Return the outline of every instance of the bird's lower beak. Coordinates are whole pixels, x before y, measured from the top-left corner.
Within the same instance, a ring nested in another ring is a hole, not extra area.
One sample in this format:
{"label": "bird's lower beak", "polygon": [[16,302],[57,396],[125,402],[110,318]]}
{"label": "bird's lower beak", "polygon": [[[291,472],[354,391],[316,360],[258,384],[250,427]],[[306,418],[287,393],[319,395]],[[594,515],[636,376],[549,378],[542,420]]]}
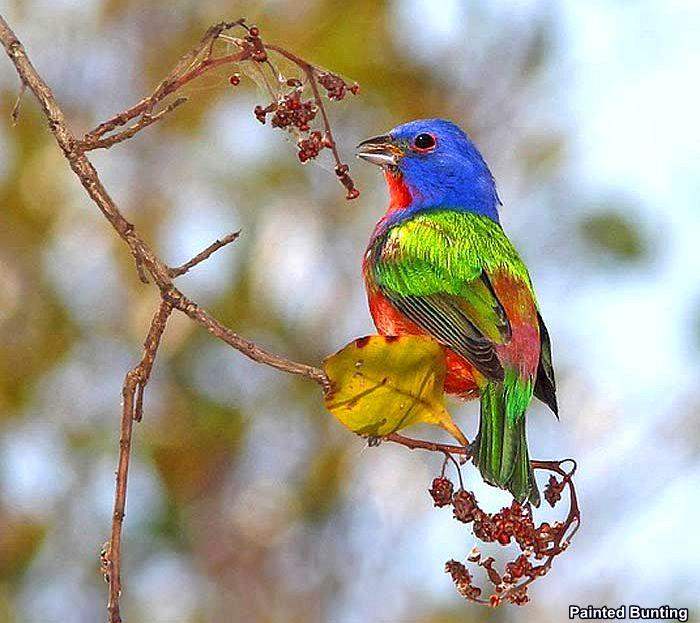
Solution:
{"label": "bird's lower beak", "polygon": [[370,138],[360,143],[357,147],[356,156],[378,166],[384,167],[397,166],[400,158],[403,156],[403,151],[393,143],[391,136],[387,135],[383,135]]}

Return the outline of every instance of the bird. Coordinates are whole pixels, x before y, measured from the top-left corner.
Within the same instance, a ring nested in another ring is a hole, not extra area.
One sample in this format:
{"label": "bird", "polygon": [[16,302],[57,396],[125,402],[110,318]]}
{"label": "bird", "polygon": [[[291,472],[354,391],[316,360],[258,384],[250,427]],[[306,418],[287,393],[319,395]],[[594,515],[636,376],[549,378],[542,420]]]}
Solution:
{"label": "bird", "polygon": [[389,192],[389,207],[375,226],[364,256],[362,269],[371,316],[381,336],[426,335],[440,343],[445,353],[445,392],[466,400],[480,399],[479,430],[469,450],[486,483],[508,491],[517,502],[539,506],[540,496],[529,457],[526,432],[526,412],[534,395],[559,418],[550,338],[538,306],[529,272],[501,225],[499,215],[501,203],[491,171],[470,137],[456,123],[438,118],[415,120],[395,127],[386,134],[363,140],[357,147],[356,156],[382,168]]}

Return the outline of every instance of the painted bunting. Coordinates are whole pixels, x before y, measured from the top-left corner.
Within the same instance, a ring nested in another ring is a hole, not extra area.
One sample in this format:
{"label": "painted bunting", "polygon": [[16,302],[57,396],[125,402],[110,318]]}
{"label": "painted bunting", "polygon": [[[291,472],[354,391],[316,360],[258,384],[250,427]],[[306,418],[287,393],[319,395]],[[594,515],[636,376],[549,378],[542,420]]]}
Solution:
{"label": "painted bunting", "polygon": [[539,310],[528,271],[499,223],[498,207],[500,203],[493,176],[483,158],[466,133],[451,122],[439,119],[409,121],[386,134],[363,141],[358,147],[357,156],[382,168],[389,188],[389,209],[376,225],[362,265],[370,309],[377,330],[383,335],[428,334],[444,347],[447,369],[444,386],[446,392],[467,399],[480,398],[480,425],[471,450],[485,482],[509,491],[517,501],[539,505],[540,496],[530,463],[526,437],[526,411],[534,394],[558,414],[550,340]]}

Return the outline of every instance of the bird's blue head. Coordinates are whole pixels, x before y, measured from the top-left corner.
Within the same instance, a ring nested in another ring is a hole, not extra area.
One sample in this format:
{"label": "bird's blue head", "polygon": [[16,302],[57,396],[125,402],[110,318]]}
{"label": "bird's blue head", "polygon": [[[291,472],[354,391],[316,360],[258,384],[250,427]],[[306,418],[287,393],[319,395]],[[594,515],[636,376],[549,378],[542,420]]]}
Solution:
{"label": "bird's blue head", "polygon": [[440,119],[420,119],[398,126],[385,135],[374,137],[362,142],[358,147],[357,156],[383,168],[389,185],[393,212],[400,218],[419,211],[442,208],[466,211],[486,216],[498,222],[499,218],[497,207],[500,202],[493,177],[482,156],[465,132],[452,122]]}

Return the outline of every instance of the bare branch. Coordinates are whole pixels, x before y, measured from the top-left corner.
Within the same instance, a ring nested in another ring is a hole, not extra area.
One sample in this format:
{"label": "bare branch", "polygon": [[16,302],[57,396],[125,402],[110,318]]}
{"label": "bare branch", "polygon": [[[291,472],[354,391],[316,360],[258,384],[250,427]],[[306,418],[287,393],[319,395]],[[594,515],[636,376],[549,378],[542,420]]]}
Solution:
{"label": "bare branch", "polygon": [[102,564],[109,582],[109,594],[108,609],[112,623],[121,622],[119,600],[121,593],[121,543],[122,529],[125,512],[128,474],[131,450],[133,421],[140,421],[142,417],[143,391],[149,379],[160,342],[172,309],[171,303],[162,300],[152,319],[149,331],[145,340],[142,358],[138,365],[127,372],[122,391],[122,414],[120,426],[119,455],[116,479],[115,497],[110,540],[107,545]]}
{"label": "bare branch", "polygon": [[[84,142],[88,144],[145,113],[150,113],[156,104],[181,87],[209,70],[226,63],[235,63],[250,57],[251,50],[242,50],[241,52],[214,60],[211,58],[213,51],[213,44],[222,32],[242,24],[245,20],[241,19],[234,22],[222,22],[209,28],[198,44],[192,49],[182,56],[178,62],[168,75],[156,88],[152,94],[144,98],[133,106],[119,113],[101,124],[85,135]],[[206,56],[197,64],[196,60],[206,49]]]}
{"label": "bare branch", "polygon": [[450,444],[444,444],[425,441],[407,437],[398,433],[393,433],[386,436],[385,440],[400,444],[409,449],[420,449],[433,452],[440,452],[446,455],[458,455],[464,460],[471,458],[471,451],[469,446],[461,446]]}
{"label": "bare branch", "polygon": [[222,324],[209,313],[176,289],[172,289],[163,293],[163,297],[170,302],[174,308],[184,313],[196,322],[204,327],[212,334],[256,362],[266,365],[285,372],[305,377],[321,385],[325,392],[330,386],[330,382],[323,369],[293,361],[289,359],[266,350],[255,343],[241,336]]}
{"label": "bare branch", "polygon": [[187,97],[180,97],[173,101],[165,108],[157,113],[153,114],[145,112],[134,125],[123,131],[105,138],[98,138],[91,135],[80,142],[81,148],[86,151],[103,148],[107,149],[116,144],[131,138],[141,130],[155,123],[187,101]]}
{"label": "bare branch", "polygon": [[174,278],[182,275],[186,273],[192,268],[209,258],[215,252],[225,246],[237,240],[240,234],[240,230],[231,233],[222,238],[217,240],[187,262],[181,266],[169,269],[170,276]]}

